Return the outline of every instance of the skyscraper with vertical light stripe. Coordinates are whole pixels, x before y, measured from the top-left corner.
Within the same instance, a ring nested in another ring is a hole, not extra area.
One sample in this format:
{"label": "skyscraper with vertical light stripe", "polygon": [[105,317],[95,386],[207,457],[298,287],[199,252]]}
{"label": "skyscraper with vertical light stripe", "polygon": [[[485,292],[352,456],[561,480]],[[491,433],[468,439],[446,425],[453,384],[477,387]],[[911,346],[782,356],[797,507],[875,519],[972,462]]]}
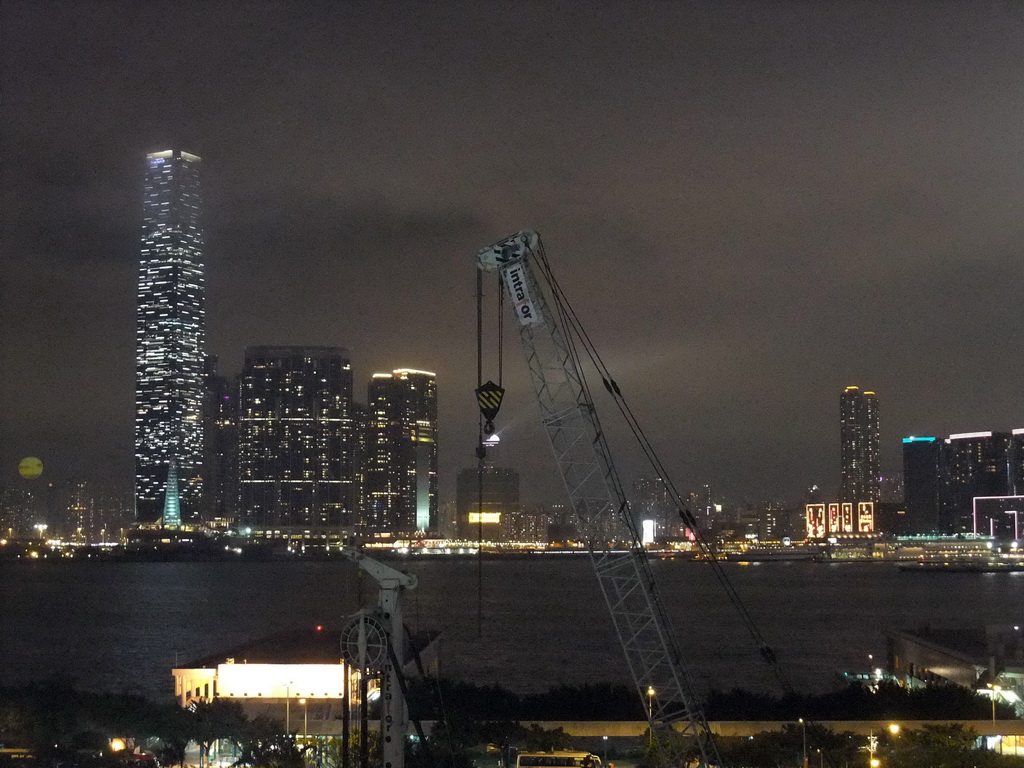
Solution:
{"label": "skyscraper with vertical light stripe", "polygon": [[433,530],[437,524],[437,406],[436,375],[431,372],[399,368],[391,373],[374,373],[368,387],[367,444],[364,472],[364,506],[361,525],[367,534],[409,535]]}
{"label": "skyscraper with vertical light stripe", "polygon": [[841,479],[839,498],[841,502],[880,502],[879,468],[879,411],[877,394],[872,391],[861,391],[857,386],[849,386],[842,392],[840,405]]}
{"label": "skyscraper with vertical light stripe", "polygon": [[201,219],[200,157],[178,150],[168,150],[147,154],[138,291],[137,324],[135,453],[136,459],[136,518],[141,522],[162,521],[165,526],[176,526],[196,514],[201,492],[202,429],[205,335],[204,249]]}

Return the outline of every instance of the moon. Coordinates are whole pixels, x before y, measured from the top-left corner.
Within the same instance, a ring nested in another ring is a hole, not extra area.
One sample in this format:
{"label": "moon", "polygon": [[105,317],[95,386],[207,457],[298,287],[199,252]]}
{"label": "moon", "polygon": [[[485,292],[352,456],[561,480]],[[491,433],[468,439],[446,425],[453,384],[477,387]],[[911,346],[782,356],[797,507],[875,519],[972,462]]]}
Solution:
{"label": "moon", "polygon": [[35,457],[26,457],[19,462],[18,471],[22,478],[30,480],[38,478],[42,474],[43,466],[41,460]]}

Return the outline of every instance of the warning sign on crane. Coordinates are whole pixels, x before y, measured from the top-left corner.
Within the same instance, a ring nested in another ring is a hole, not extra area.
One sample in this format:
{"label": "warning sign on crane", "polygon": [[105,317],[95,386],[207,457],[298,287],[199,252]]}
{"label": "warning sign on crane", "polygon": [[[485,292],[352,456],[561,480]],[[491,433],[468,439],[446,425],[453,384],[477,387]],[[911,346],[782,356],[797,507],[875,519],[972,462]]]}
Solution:
{"label": "warning sign on crane", "polygon": [[493,421],[500,408],[505,390],[490,380],[476,389],[479,407],[485,421],[484,432],[491,435],[494,431]]}

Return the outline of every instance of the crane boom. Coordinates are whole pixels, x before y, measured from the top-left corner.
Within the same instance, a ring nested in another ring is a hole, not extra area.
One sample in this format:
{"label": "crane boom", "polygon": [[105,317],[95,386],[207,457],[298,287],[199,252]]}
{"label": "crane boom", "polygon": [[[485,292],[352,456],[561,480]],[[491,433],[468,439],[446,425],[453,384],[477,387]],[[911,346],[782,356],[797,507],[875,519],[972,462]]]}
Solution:
{"label": "crane boom", "polygon": [[[631,674],[666,765],[678,765],[685,751],[696,751],[702,767],[721,763],[701,706],[685,668],[682,653],[657,590],[645,550],[632,517],[570,335],[549,304],[531,263],[538,260],[544,266],[542,245],[537,232],[523,231],[478,252],[477,263],[481,270],[498,272],[518,321],[519,332],[545,427],[572,507],[588,543],[591,559]],[[611,546],[614,538],[624,538],[630,542],[628,550]],[[685,738],[668,736],[674,730]]]}

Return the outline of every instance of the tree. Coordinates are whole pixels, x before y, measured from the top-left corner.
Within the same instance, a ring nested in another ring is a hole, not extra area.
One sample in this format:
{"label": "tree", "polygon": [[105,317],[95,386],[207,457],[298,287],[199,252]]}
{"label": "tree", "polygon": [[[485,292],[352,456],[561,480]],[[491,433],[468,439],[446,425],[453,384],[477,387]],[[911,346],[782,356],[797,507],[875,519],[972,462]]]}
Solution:
{"label": "tree", "polygon": [[960,723],[926,724],[920,729],[907,730],[891,741],[884,753],[884,765],[894,768],[1011,768],[1024,766],[1024,758],[1000,755],[977,746],[977,733]]}
{"label": "tree", "polygon": [[252,720],[245,722],[240,730],[238,742],[239,756],[236,762],[236,766],[250,766],[254,768],[302,768],[304,761],[292,734],[283,734],[284,724],[279,721],[263,716],[258,716]]}
{"label": "tree", "polygon": [[210,701],[197,701],[189,709],[192,715],[190,740],[195,741],[200,747],[200,764],[208,764],[210,751],[214,743],[220,740],[228,740],[237,747],[241,745],[246,736],[246,727],[247,719],[239,702],[226,699],[216,698]]}

